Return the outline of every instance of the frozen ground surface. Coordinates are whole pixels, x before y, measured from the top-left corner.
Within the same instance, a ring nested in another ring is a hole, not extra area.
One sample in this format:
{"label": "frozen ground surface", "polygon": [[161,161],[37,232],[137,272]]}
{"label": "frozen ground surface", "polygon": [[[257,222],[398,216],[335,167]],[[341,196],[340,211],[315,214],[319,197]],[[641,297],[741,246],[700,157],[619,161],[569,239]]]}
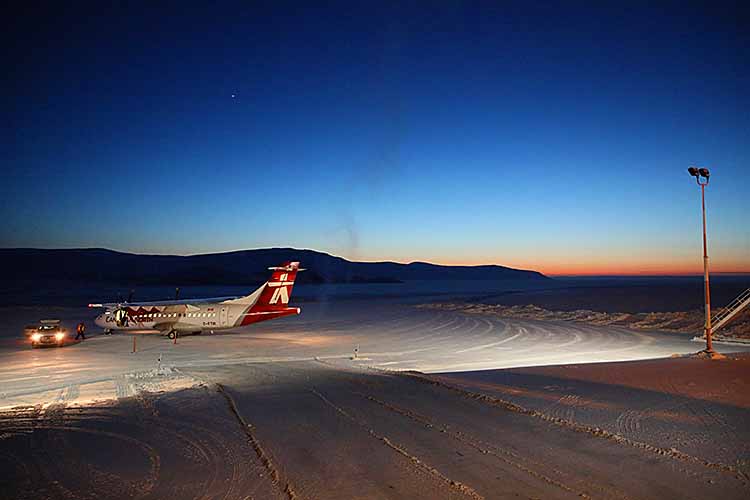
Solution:
{"label": "frozen ground surface", "polygon": [[[639,360],[689,353],[701,348],[686,335],[642,332],[569,323],[500,319],[377,302],[307,303],[300,317],[268,322],[238,333],[183,337],[176,344],[157,336],[138,336],[138,353],[132,354],[132,336],[99,336],[58,349],[32,350],[5,331],[0,353],[0,466],[5,472],[0,489],[17,498],[466,498],[746,498],[750,493],[748,472],[749,448],[748,358],[737,354],[722,362],[682,359],[586,365],[576,363]],[[56,315],[71,323],[91,312],[61,308]],[[26,318],[9,318],[4,328],[22,326]],[[390,370],[418,370],[428,375],[395,373]],[[359,359],[349,359],[359,345]]]}
{"label": "frozen ground surface", "polygon": [[[0,347],[0,408],[25,404],[73,402],[84,395],[88,400],[133,395],[144,384],[191,385],[183,369],[237,364],[300,361],[316,358],[325,360],[350,358],[357,347],[361,364],[379,368],[428,372],[469,371],[526,366],[647,359],[694,352],[701,346],[689,340],[691,335],[636,331],[614,327],[599,327],[567,322],[552,322],[495,318],[450,311],[428,311],[405,305],[357,301],[335,304],[307,304],[301,316],[264,323],[233,333],[181,337],[176,345],[158,334],[137,336],[137,353],[132,353],[134,337],[122,335],[92,335],[86,341],[59,348],[32,349],[20,339],[20,332],[12,336],[6,331]],[[72,332],[76,321],[91,311],[84,309],[61,309],[53,313],[68,320]],[[27,319],[13,321],[6,316],[5,328],[19,332]],[[168,374],[148,379],[142,373],[158,373],[159,366],[171,369]],[[44,308],[27,313],[32,318],[42,316]],[[738,350],[743,348],[720,346],[724,350]]]}
{"label": "frozen ground surface", "polygon": [[718,361],[690,358],[614,363],[570,365],[441,374],[435,380],[503,399],[552,417],[604,429],[610,432],[665,449],[675,449],[714,463],[728,464],[745,473],[750,473],[750,354],[729,354],[727,360]]}

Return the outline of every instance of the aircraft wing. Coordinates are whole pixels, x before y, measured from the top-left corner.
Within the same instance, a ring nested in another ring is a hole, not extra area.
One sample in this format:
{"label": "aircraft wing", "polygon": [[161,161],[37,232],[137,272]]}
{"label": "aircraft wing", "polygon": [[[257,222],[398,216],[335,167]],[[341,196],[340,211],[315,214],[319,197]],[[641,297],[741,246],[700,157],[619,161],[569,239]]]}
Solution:
{"label": "aircraft wing", "polygon": [[171,322],[165,322],[157,324],[155,324],[153,328],[163,333],[164,332],[168,332],[173,329],[173,326],[178,322],[174,321],[169,321]]}
{"label": "aircraft wing", "polygon": [[195,304],[219,302],[238,298],[238,296],[228,296],[226,297],[219,297],[205,298],[170,300],[165,300],[138,302],[127,302],[89,303],[87,307],[94,308],[101,308],[112,309],[126,306],[129,307],[165,306],[178,305],[183,305],[190,306],[191,304]]}

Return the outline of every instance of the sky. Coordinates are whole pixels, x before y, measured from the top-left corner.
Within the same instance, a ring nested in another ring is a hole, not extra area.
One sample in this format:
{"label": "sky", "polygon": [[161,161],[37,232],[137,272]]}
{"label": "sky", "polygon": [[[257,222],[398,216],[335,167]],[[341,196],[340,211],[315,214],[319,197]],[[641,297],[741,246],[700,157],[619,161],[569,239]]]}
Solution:
{"label": "sky", "polygon": [[685,170],[693,164],[712,169],[707,195],[710,264],[715,272],[750,272],[750,10],[740,2],[408,2],[271,2],[169,2],[28,3],[5,16],[2,171],[0,194],[0,247],[101,247],[140,253],[190,254],[276,246],[316,249],[355,260],[507,265],[552,274],[678,274],[702,272],[700,190]]}

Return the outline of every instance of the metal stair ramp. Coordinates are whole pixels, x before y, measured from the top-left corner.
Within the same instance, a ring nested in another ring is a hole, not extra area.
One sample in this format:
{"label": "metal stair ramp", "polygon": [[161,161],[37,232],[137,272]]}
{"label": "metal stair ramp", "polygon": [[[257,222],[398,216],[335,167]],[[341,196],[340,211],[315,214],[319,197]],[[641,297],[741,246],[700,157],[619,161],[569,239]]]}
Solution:
{"label": "metal stair ramp", "polygon": [[729,304],[718,312],[711,320],[712,326],[712,331],[715,332],[728,322],[746,307],[750,304],[750,288],[749,288],[743,292]]}

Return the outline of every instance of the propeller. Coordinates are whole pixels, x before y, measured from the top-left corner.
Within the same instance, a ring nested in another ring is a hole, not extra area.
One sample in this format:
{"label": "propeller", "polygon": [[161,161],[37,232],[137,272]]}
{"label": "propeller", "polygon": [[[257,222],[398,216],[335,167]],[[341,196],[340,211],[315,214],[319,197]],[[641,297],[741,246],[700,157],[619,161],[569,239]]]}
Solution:
{"label": "propeller", "polygon": [[179,300],[180,289],[181,288],[177,287],[175,289],[175,300]]}
{"label": "propeller", "polygon": [[129,293],[127,301],[128,303],[132,302],[133,294],[134,296],[134,289],[131,289]]}

